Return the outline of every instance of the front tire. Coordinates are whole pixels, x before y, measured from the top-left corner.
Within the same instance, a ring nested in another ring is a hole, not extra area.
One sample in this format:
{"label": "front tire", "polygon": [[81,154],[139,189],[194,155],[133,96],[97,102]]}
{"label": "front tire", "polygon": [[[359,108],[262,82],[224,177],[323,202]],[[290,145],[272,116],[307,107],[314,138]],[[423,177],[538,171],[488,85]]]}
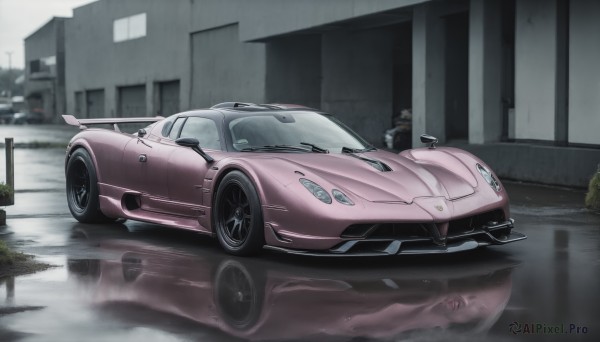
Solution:
{"label": "front tire", "polygon": [[261,207],[258,195],[251,181],[241,171],[232,171],[224,177],[217,191],[215,202],[213,208],[213,213],[215,228],[219,242],[226,252],[235,255],[251,255],[259,253],[264,245],[264,227]]}
{"label": "front tire", "polygon": [[221,262],[216,273],[214,291],[215,302],[223,320],[228,326],[239,331],[247,331],[255,327],[261,315],[263,306],[265,287],[265,277],[264,270],[256,268],[251,268],[234,259],[229,259]]}
{"label": "front tire", "polygon": [[88,152],[85,149],[81,148],[74,151],[68,161],[66,171],[66,187],[68,207],[73,217],[83,223],[100,223],[110,221],[107,217],[103,215],[99,208],[99,197],[98,182],[95,167]]}

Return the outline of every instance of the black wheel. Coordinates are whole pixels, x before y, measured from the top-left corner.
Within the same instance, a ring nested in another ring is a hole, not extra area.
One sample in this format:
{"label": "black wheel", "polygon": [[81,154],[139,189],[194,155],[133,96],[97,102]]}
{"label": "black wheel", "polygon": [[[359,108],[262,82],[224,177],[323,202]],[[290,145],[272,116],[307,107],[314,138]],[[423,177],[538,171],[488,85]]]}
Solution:
{"label": "black wheel", "polygon": [[73,152],[67,164],[66,177],[66,184],[67,200],[70,211],[75,219],[84,223],[94,223],[108,222],[112,221],[102,214],[99,208],[99,195],[96,172],[93,163],[89,154],[85,149],[80,148]]}
{"label": "black wheel", "polygon": [[228,253],[236,255],[248,255],[257,254],[262,248],[264,244],[264,233],[262,213],[259,199],[256,191],[251,181],[242,173],[238,171],[233,171],[224,177],[217,191],[215,202],[213,208],[214,225],[219,242]]}
{"label": "black wheel", "polygon": [[252,270],[248,269],[242,264],[235,260],[226,260],[220,264],[216,274],[215,285],[215,302],[223,320],[226,323],[231,327],[242,331],[251,329],[256,323],[260,316],[263,304],[264,292],[264,277],[261,270]]}

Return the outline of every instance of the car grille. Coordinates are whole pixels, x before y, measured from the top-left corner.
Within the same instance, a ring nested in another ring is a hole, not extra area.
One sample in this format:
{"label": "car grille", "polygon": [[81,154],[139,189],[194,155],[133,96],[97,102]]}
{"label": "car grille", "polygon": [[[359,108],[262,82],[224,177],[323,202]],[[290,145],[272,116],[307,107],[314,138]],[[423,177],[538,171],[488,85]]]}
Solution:
{"label": "car grille", "polygon": [[415,238],[427,238],[431,236],[421,224],[417,223],[380,223],[378,224],[373,223],[369,224],[354,224],[345,229],[341,236],[344,238],[362,238],[367,237],[377,239],[392,239]]}
{"label": "car grille", "polygon": [[[351,225],[345,229],[341,235],[342,238],[358,238],[381,239],[403,239],[426,238],[433,237],[423,224],[419,223],[362,223]],[[447,236],[453,236],[471,232],[489,223],[494,222],[496,223],[505,221],[504,212],[500,209],[466,217],[450,221],[449,224]]]}
{"label": "car grille", "polygon": [[486,224],[493,222],[497,223],[506,221],[503,210],[496,210],[463,218],[450,221],[448,229],[448,236],[458,235],[466,233],[471,232],[475,229],[480,228]]}

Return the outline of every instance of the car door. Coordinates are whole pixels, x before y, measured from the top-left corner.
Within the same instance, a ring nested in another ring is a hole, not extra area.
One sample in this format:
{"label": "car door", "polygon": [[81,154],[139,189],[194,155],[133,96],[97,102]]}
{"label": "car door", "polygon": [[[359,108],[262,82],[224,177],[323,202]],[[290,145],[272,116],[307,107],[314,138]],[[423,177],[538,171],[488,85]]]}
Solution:
{"label": "car door", "polygon": [[[169,198],[173,203],[177,205],[177,213],[180,215],[197,217],[201,207],[209,204],[203,203],[203,186],[206,173],[210,165],[197,153],[188,147],[176,146],[174,152],[169,156],[168,167],[168,178]],[[190,117],[184,122],[180,133],[177,137],[189,137],[198,139],[200,143],[200,147],[208,153],[214,152],[222,149],[220,135],[217,124],[213,119],[202,117]]]}
{"label": "car door", "polygon": [[168,191],[167,172],[169,155],[173,152],[174,147],[150,140],[145,137],[138,137],[130,141],[125,147],[123,154],[123,168],[117,172],[121,172],[125,181],[124,187],[140,194],[140,207],[145,210],[161,212],[168,212],[168,208],[163,205],[164,201],[168,201]]}

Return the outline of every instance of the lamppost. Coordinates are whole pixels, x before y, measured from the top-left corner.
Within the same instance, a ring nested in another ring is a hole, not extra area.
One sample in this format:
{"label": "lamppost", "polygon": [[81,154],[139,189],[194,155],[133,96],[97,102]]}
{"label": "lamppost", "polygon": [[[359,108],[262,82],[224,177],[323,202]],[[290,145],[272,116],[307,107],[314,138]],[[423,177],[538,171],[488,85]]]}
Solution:
{"label": "lamppost", "polygon": [[11,63],[12,51],[7,51],[9,52],[5,52],[8,56],[8,98],[11,98],[12,96],[12,72]]}

